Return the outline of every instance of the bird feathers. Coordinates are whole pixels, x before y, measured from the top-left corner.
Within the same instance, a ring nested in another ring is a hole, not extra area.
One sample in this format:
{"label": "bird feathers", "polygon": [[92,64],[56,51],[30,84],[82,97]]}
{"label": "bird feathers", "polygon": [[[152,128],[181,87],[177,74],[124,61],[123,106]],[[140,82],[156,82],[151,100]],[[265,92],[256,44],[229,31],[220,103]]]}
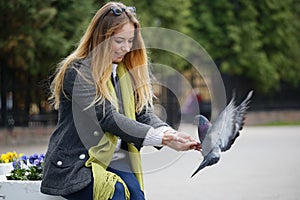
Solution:
{"label": "bird feathers", "polygon": [[201,141],[202,149],[202,154],[204,158],[198,169],[194,172],[192,176],[205,167],[217,163],[220,158],[220,153],[229,150],[236,139],[240,135],[239,131],[242,130],[244,123],[246,111],[247,110],[252,97],[253,91],[250,91],[247,96],[240,105],[236,106],[236,100],[234,94],[229,104],[225,108],[219,115],[213,124],[209,125],[208,129],[206,131],[202,132],[200,131],[204,129],[201,127],[210,122],[205,118],[208,122],[205,123],[199,121],[205,119],[201,115],[196,116],[196,120],[200,120],[194,123],[198,125],[198,136],[204,141]]}

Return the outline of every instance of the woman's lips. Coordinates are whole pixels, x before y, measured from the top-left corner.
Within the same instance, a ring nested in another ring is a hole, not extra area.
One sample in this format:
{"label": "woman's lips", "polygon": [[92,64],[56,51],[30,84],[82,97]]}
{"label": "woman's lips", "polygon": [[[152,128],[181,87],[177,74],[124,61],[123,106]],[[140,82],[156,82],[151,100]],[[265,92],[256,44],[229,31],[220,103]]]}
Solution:
{"label": "woman's lips", "polygon": [[124,54],[120,54],[116,53],[116,57],[119,59],[122,59],[124,56]]}

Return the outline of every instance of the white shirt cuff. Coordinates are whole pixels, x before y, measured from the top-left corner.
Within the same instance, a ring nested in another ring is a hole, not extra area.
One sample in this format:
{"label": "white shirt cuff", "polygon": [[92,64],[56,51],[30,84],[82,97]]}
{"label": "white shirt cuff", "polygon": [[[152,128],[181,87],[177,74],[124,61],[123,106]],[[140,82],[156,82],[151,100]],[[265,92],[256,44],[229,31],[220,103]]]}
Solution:
{"label": "white shirt cuff", "polygon": [[162,145],[162,141],[163,135],[165,131],[171,131],[175,133],[176,131],[170,127],[166,126],[164,126],[154,129],[155,128],[150,128],[144,140],[143,145],[144,146],[160,146]]}

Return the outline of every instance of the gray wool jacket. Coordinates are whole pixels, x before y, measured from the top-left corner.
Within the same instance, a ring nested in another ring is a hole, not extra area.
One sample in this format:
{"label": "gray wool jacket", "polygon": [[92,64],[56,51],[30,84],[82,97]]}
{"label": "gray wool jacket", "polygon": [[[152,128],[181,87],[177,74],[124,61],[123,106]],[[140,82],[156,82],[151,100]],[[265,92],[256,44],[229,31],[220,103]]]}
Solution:
{"label": "gray wool jacket", "polygon": [[152,109],[147,109],[136,115],[136,121],[132,120],[125,116],[117,112],[115,107],[111,105],[109,101],[99,104],[93,106],[89,106],[94,98],[95,91],[89,71],[89,63],[85,60],[80,60],[71,64],[65,74],[58,112],[58,123],[50,138],[45,158],[43,177],[40,189],[42,193],[53,195],[67,195],[78,191],[89,185],[92,179],[92,175],[91,168],[84,167],[88,157],[88,149],[93,146],[97,145],[103,135],[107,131],[118,136],[127,143],[132,143],[139,149],[141,148],[145,137],[151,127],[156,128],[169,125],[162,121],[152,112]]}

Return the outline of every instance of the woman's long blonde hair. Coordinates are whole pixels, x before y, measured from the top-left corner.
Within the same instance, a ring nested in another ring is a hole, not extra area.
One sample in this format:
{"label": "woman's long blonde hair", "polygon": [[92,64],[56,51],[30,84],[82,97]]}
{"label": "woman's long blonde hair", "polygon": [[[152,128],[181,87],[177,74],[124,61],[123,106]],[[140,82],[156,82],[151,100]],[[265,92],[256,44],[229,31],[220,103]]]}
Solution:
{"label": "woman's long blonde hair", "polygon": [[134,38],[132,50],[126,54],[123,61],[124,65],[130,73],[132,77],[135,94],[136,112],[141,112],[144,107],[148,108],[148,106],[152,104],[153,93],[152,92],[149,73],[147,65],[147,56],[144,43],[140,31],[140,25],[134,14],[130,12],[124,12],[119,16],[115,16],[113,12],[109,10],[113,7],[126,8],[125,4],[114,2],[110,2],[100,8],[91,21],[76,50],[63,60],[58,66],[54,79],[51,84],[51,92],[50,100],[52,100],[55,109],[58,109],[60,101],[60,97],[63,93],[63,81],[66,70],[68,67],[72,67],[71,63],[76,60],[89,58],[91,59],[90,68],[96,90],[96,95],[93,103],[101,103],[106,99],[113,103],[107,84],[111,76],[112,66],[112,46],[109,38],[114,35],[115,31],[124,25],[129,22],[133,23],[135,28],[135,38]]}

